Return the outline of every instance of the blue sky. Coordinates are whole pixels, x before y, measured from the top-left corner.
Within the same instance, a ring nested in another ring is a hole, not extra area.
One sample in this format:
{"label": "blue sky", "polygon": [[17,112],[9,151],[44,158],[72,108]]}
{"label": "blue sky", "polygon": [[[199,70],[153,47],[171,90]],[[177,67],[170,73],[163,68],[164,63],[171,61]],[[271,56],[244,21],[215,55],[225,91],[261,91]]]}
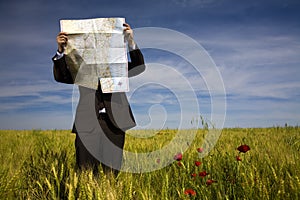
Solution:
{"label": "blue sky", "polygon": [[[134,28],[151,27],[158,27],[170,29],[182,33],[196,41],[203,46],[216,65],[223,81],[226,93],[226,110],[225,127],[265,127],[284,124],[299,125],[300,117],[300,1],[271,0],[263,1],[206,0],[132,1],[116,1],[112,0],[96,1],[67,0],[63,1],[29,0],[25,1],[18,0],[0,1],[0,23],[1,27],[0,48],[0,70],[1,74],[0,85],[0,129],[31,129],[35,128],[50,129],[69,129],[72,125],[72,99],[74,99],[73,86],[56,83],[53,78],[51,58],[57,49],[55,38],[59,30],[59,20],[102,17],[125,17],[127,22]],[[161,70],[165,67],[149,64],[150,70],[145,72],[142,78],[132,79],[138,84],[142,84],[141,80],[151,81],[152,77],[171,80],[169,88],[165,88],[161,85],[149,84],[136,90],[134,94],[129,94],[132,107],[140,127],[149,128],[176,128],[180,122],[180,103],[175,94],[185,92],[176,80],[176,76]],[[197,76],[190,63],[173,52],[168,52],[157,49],[143,49],[143,45],[138,45],[143,51],[146,63],[156,63],[176,69],[189,81],[195,93],[201,115],[209,119],[212,104],[209,90],[204,83],[205,77]],[[186,105],[183,109],[186,114],[183,127],[187,127],[194,116],[192,110],[198,109],[184,99]],[[168,41],[168,38],[161,37],[159,41]],[[189,48],[183,44],[182,48]],[[192,53],[194,49],[188,49]]]}

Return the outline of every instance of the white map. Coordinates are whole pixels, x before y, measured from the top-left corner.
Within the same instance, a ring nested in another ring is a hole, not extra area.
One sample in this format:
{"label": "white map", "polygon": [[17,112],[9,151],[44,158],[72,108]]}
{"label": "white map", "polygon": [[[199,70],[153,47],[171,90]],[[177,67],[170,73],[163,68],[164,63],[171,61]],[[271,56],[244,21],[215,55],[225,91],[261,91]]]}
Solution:
{"label": "white map", "polygon": [[126,44],[124,40],[123,25],[125,22],[125,18],[97,18],[93,19],[69,20],[60,20],[61,31],[68,33],[68,44],[65,49],[66,61],[69,68],[72,74],[75,84],[94,89],[98,89],[98,83],[101,82],[101,88],[103,93],[124,92],[129,92],[128,73],[128,64]]}

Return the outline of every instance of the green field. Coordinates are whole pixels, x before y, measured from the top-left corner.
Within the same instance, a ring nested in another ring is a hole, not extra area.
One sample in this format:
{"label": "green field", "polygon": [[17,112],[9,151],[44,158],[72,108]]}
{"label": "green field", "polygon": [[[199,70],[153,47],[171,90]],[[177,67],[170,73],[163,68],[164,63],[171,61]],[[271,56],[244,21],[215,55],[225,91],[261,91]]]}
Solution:
{"label": "green field", "polygon": [[[202,146],[204,136],[207,134],[207,130],[198,130],[196,137],[183,154],[180,164],[176,161],[162,169],[146,173],[135,173],[121,172],[117,179],[108,178],[101,173],[99,177],[94,177],[91,171],[77,171],[75,167],[75,155],[74,142],[75,136],[68,130],[53,130],[49,131],[35,130],[4,130],[0,131],[0,163],[0,199],[105,199],[109,200],[118,199],[138,200],[147,199],[157,200],[166,199],[265,199],[300,199],[300,127],[285,127],[259,128],[240,128],[224,129],[214,149],[206,156],[201,158],[201,153],[196,149]],[[168,144],[176,134],[176,130],[164,130],[157,133],[148,138],[139,138],[127,135],[125,149],[132,152],[147,152],[157,150]],[[242,144],[248,145],[251,149],[245,153],[241,153],[236,149]],[[156,133],[152,130],[136,130],[131,132],[138,135],[143,135],[149,132]],[[152,165],[159,165],[159,160]],[[184,134],[188,134],[189,130],[186,130]],[[236,160],[238,155],[240,160]],[[190,195],[186,193],[190,191]]]}

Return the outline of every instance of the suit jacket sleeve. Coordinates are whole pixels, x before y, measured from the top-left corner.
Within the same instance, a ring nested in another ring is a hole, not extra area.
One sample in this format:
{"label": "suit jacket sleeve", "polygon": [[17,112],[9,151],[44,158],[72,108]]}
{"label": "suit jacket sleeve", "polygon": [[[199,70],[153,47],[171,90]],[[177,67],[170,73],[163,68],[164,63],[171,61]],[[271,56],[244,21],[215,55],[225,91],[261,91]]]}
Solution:
{"label": "suit jacket sleeve", "polygon": [[63,58],[55,60],[55,55],[52,59],[54,64],[53,67],[53,69],[54,79],[58,82],[69,84],[73,84],[74,82],[71,74],[67,66],[64,55]]}
{"label": "suit jacket sleeve", "polygon": [[128,77],[136,76],[136,75],[140,74],[145,71],[145,66],[143,54],[141,53],[140,49],[137,48],[137,49],[130,51],[129,53],[131,61],[131,62],[128,63]]}
{"label": "suit jacket sleeve", "polygon": [[[73,84],[74,82],[73,78],[68,68],[67,64],[65,60],[65,56],[64,56],[60,59],[55,60],[55,55],[52,59],[54,64],[53,69],[54,79],[58,82],[69,84]],[[130,77],[135,76],[141,73],[145,70],[144,59],[140,49],[136,49],[134,50],[129,52],[131,62],[128,63],[128,76]]]}

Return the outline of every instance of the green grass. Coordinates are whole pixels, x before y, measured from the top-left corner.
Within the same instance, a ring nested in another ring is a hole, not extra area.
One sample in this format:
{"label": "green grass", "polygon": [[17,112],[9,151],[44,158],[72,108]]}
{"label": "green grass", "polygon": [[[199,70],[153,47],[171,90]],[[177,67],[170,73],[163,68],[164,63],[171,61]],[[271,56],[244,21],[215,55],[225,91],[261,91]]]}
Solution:
{"label": "green grass", "polygon": [[[272,128],[243,128],[224,129],[216,145],[209,155],[202,158],[201,153],[197,152],[197,148],[202,146],[207,130],[198,130],[194,142],[188,145],[188,150],[184,152],[180,167],[176,160],[171,164],[158,170],[150,172],[137,174],[138,173],[121,172],[117,179],[107,177],[101,173],[98,177],[94,177],[91,171],[77,171],[75,165],[75,154],[74,143],[75,135],[66,130],[54,130],[50,131],[32,130],[19,131],[15,130],[0,130],[0,199],[105,199],[109,200],[118,199],[154,199],[272,199],[300,199],[300,127],[274,127]],[[177,134],[176,130],[165,130],[157,132],[153,130],[133,130],[126,136],[125,151],[141,153],[158,150],[167,145],[174,139]],[[242,144],[250,145],[251,150],[245,153],[239,153],[236,148]],[[183,193],[188,187],[196,192],[196,196],[189,196]],[[203,178],[198,176],[199,172],[205,171],[209,174]],[[181,133],[183,137],[176,142],[189,135],[189,129]],[[162,163],[153,160],[153,169]],[[206,184],[206,180],[215,180],[210,186]],[[201,166],[195,166],[195,161],[201,161]],[[235,160],[238,154],[243,161]],[[196,173],[197,177],[191,177],[191,173]],[[152,137],[133,137],[139,135]],[[127,157],[125,153],[124,164]]]}

